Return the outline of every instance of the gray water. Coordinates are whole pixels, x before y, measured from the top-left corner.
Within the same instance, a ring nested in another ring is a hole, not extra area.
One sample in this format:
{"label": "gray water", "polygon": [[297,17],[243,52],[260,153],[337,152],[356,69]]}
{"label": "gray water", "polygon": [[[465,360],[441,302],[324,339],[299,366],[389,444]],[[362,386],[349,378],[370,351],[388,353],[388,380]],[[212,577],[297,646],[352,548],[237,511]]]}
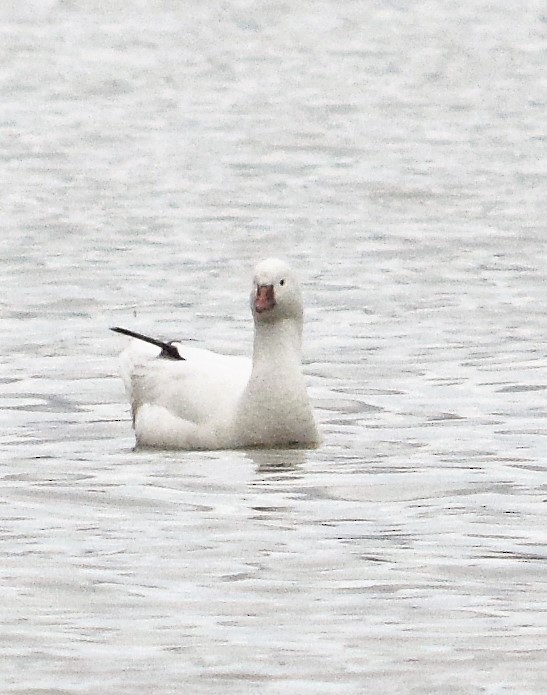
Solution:
{"label": "gray water", "polygon": [[[0,341],[0,597],[0,692],[21,695],[172,693],[541,695],[547,691],[546,412],[546,124],[547,11],[544,2],[348,0],[311,2],[130,0],[2,0],[0,12]],[[163,337],[185,338],[219,351],[250,354],[252,328],[246,299],[251,268],[258,259],[273,255],[286,257],[299,269],[306,300],[305,368],[325,443],[316,451],[164,452],[134,451],[129,412],[117,371],[117,355],[125,343],[106,329],[119,324]]]}

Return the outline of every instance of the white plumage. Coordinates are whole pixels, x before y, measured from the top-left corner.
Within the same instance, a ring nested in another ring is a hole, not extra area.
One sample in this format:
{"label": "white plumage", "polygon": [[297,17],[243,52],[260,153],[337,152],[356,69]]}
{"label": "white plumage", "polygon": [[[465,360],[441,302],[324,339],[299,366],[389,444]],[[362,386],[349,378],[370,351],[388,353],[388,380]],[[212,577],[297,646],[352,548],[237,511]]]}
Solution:
{"label": "white plumage", "polygon": [[288,446],[315,447],[320,442],[301,367],[301,349],[303,318],[302,297],[296,277],[287,264],[277,259],[268,259],[258,264],[255,269],[251,294],[251,307],[255,328],[252,361],[246,358],[221,355],[208,350],[189,347],[179,343],[165,344],[122,329],[113,329],[119,332],[140,336],[121,355],[121,370],[132,409],[136,439],[139,446],[181,449],[215,449]]}

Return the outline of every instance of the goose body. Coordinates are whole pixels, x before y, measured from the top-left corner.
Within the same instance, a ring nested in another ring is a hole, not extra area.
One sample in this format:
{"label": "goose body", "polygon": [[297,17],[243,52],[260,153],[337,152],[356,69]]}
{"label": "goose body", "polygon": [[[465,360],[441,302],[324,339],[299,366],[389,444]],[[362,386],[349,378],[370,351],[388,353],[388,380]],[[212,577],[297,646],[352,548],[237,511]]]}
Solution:
{"label": "goose body", "polygon": [[121,355],[121,371],[132,410],[137,444],[141,446],[175,449],[224,449],[245,447],[318,446],[319,438],[301,367],[301,350],[303,319],[302,297],[296,277],[287,264],[277,259],[268,259],[258,264],[255,269],[251,294],[251,309],[254,321],[253,359],[228,356],[178,343],[165,343],[119,327],[113,330],[136,338]]}

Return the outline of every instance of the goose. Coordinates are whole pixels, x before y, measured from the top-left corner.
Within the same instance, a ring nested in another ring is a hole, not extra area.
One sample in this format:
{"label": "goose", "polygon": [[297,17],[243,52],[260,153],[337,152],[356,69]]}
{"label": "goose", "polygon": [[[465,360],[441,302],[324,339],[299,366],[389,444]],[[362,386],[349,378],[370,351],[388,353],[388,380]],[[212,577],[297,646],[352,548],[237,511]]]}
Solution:
{"label": "goose", "polygon": [[178,342],[165,342],[125,328],[115,327],[110,329],[134,339],[120,356],[120,370],[131,406],[137,447],[194,450],[213,450],[261,447],[265,448],[284,447],[315,448],[320,444],[320,438],[307,391],[301,363],[303,320],[303,304],[301,291],[295,274],[286,262],[272,258],[261,261],[254,269],[250,303],[254,324],[253,360],[244,357],[224,355]]}

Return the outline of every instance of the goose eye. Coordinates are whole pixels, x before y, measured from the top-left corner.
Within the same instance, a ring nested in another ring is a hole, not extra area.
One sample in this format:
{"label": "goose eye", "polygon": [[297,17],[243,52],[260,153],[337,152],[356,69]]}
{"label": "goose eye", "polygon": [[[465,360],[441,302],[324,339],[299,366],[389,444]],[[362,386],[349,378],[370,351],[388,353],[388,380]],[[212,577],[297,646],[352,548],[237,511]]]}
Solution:
{"label": "goose eye", "polygon": [[281,279],[279,283],[281,287],[282,286],[285,284],[285,279]]}

